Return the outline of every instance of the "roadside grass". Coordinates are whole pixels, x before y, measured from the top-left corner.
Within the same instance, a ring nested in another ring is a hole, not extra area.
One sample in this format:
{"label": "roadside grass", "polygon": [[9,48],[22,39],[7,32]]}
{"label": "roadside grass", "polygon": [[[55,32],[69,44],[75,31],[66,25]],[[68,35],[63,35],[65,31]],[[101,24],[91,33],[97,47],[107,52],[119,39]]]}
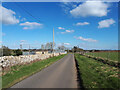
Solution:
{"label": "roadside grass", "polygon": [[32,75],[38,72],[44,68],[59,60],[65,56],[66,54],[58,56],[57,56],[47,59],[41,61],[35,62],[31,64],[19,66],[15,66],[11,67],[11,71],[5,75],[3,76],[2,77],[2,88],[7,88],[24,79],[31,75]]}
{"label": "roadside grass", "polygon": [[79,65],[80,72],[81,74],[81,78],[83,81],[83,85],[86,89],[95,88],[99,88],[97,89],[104,88],[111,88],[117,90],[120,88],[119,85],[120,87],[120,82],[119,84],[120,78],[118,74],[119,74],[119,69],[108,65],[106,64],[101,63],[103,62],[96,61],[90,58],[88,58],[84,56],[77,54],[75,54],[75,57]]}
{"label": "roadside grass", "polygon": [[90,55],[95,57],[99,57],[112,60],[114,61],[118,61],[119,59],[118,60],[118,55],[120,52],[95,52],[93,53],[86,53],[86,55]]}

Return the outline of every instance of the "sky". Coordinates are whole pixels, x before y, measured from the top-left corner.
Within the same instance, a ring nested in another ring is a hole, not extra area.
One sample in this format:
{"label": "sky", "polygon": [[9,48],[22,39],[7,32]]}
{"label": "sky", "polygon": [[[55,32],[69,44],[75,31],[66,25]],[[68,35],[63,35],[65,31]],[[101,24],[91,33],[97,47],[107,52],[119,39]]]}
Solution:
{"label": "sky", "polygon": [[116,2],[111,2],[91,1],[86,1],[84,2],[3,2],[0,6],[0,23],[2,26],[2,31],[1,33],[2,39],[0,42],[4,45],[8,46],[10,48],[20,48],[20,44],[23,44],[23,48],[29,48],[29,43],[32,49],[33,48],[40,48],[41,44],[44,44],[48,42],[52,42],[53,40],[53,27],[54,29],[55,35],[55,39],[56,47],[63,45],[64,45],[69,48],[73,47],[74,46],[79,46],[80,48],[87,49],[110,49],[115,50],[113,49],[118,49],[118,3]]}

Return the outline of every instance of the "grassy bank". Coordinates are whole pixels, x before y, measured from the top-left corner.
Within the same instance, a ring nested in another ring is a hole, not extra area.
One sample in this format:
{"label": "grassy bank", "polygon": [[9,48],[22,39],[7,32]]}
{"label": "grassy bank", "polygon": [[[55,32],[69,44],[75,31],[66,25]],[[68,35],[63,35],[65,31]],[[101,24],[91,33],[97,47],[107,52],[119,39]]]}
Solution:
{"label": "grassy bank", "polygon": [[118,78],[119,69],[114,67],[112,67],[108,65],[102,63],[98,61],[96,61],[90,58],[88,58],[84,56],[77,54],[75,54],[75,57],[79,65],[80,73],[81,73],[81,77],[83,81],[83,86],[86,88],[111,88],[117,90],[118,90],[120,84],[117,82],[120,81],[119,76]]}
{"label": "grassy bank", "polygon": [[39,71],[48,66],[57,61],[65,56],[66,55],[59,55],[61,56],[56,56],[48,59],[36,62],[28,65],[18,66],[11,67],[12,70],[8,73],[6,75],[2,76],[2,86],[3,88],[7,88],[18,82],[31,75]]}

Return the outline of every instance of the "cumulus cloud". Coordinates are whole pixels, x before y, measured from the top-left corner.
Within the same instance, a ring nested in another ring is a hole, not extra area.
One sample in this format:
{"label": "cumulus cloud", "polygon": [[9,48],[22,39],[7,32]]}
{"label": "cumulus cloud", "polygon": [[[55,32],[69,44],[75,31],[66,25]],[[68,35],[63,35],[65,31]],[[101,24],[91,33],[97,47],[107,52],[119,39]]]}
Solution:
{"label": "cumulus cloud", "polygon": [[74,30],[66,30],[66,32],[70,33],[74,32]]}
{"label": "cumulus cloud", "polygon": [[87,22],[79,22],[74,25],[78,26],[89,25],[91,23]]}
{"label": "cumulus cloud", "polygon": [[109,26],[115,23],[116,22],[112,19],[105,19],[107,20],[103,20],[98,23],[99,24],[98,28],[104,28],[111,27]]}
{"label": "cumulus cloud", "polygon": [[70,43],[64,43],[64,45],[70,45]]}
{"label": "cumulus cloud", "polygon": [[60,29],[64,30],[66,28],[60,27],[57,28]]}
{"label": "cumulus cloud", "polygon": [[75,38],[83,41],[92,42],[96,42],[98,41],[91,38],[86,38],[79,36],[81,37],[73,37]]}
{"label": "cumulus cloud", "polygon": [[75,31],[73,30],[65,30],[65,32],[61,32],[62,34],[69,33],[73,33]]}
{"label": "cumulus cloud", "polygon": [[15,24],[19,23],[19,21],[16,17],[16,15],[15,17],[16,13],[10,9],[8,9],[0,5],[0,22],[3,24]]}
{"label": "cumulus cloud", "polygon": [[24,26],[23,29],[33,29],[40,28],[44,25],[36,22],[26,22],[24,23],[20,23],[20,26]]}
{"label": "cumulus cloud", "polygon": [[108,10],[109,5],[108,4],[103,2],[99,0],[100,1],[89,1],[89,0],[81,4],[75,8],[71,10],[70,9],[70,14],[71,12],[72,16],[76,17],[80,17],[80,16],[84,17],[89,16],[97,16],[98,17],[107,16]]}

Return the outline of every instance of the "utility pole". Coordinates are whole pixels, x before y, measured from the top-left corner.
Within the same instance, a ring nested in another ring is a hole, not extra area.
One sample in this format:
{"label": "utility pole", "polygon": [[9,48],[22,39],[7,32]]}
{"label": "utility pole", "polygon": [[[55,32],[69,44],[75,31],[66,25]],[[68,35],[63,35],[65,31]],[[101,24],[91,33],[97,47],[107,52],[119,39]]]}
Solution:
{"label": "utility pole", "polygon": [[20,48],[22,53],[23,53],[22,48],[22,44],[20,44]]}
{"label": "utility pole", "polygon": [[54,52],[54,27],[53,29],[53,54]]}
{"label": "utility pole", "polygon": [[30,43],[29,45],[29,56],[30,54]]}

